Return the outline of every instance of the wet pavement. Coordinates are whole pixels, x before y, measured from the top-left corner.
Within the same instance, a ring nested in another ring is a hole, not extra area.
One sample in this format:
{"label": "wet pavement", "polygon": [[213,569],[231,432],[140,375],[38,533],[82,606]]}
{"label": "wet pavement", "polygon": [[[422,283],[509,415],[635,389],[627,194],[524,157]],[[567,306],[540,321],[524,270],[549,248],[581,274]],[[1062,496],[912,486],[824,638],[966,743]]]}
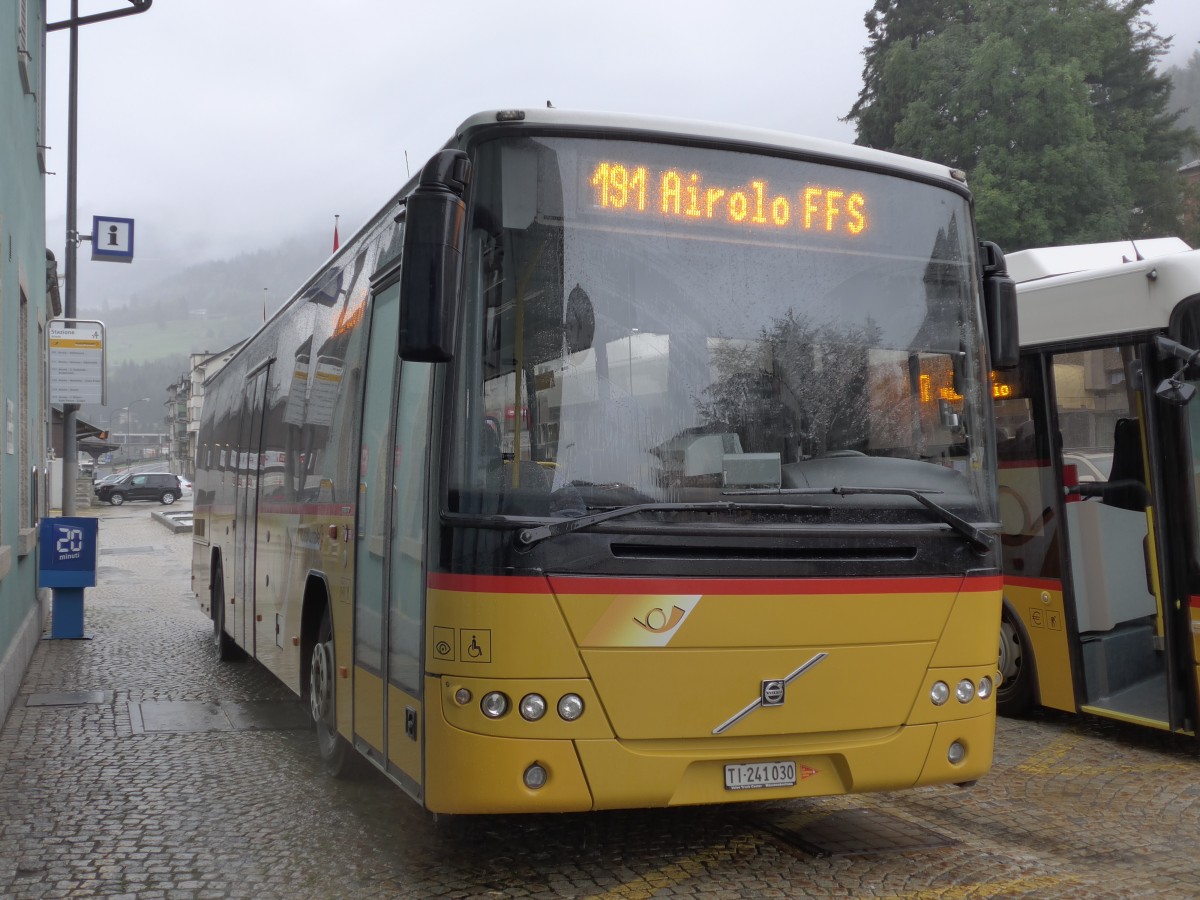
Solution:
{"label": "wet pavement", "polygon": [[219,663],[212,652],[210,627],[189,590],[191,535],[155,518],[156,503],[90,510],[100,519],[99,584],[85,594],[85,640],[42,640],[0,736],[0,897],[259,898],[637,898],[694,896],[710,898],[825,897],[1200,897],[1200,762],[1194,742],[1150,731],[1047,713],[1025,721],[1000,721],[994,770],[977,785],[772,804],[555,816],[433,819],[378,774],[340,782],[323,774],[304,711],[287,690],[253,662]]}

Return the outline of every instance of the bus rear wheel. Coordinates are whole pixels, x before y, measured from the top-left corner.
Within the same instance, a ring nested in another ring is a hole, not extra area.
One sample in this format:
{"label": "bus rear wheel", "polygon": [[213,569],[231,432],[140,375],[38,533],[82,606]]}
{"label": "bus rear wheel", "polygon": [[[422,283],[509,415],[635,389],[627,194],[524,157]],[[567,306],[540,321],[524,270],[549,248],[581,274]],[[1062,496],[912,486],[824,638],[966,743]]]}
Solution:
{"label": "bus rear wheel", "polygon": [[1032,655],[1027,635],[1019,619],[1006,603],[1002,608],[998,665],[1002,680],[996,694],[998,714],[1010,717],[1019,717],[1028,713],[1033,704],[1034,690],[1034,672]]}
{"label": "bus rear wheel", "polygon": [[311,715],[315,728],[319,753],[324,767],[329,774],[341,778],[351,777],[356,771],[356,753],[338,731],[336,721],[336,698],[335,663],[331,615],[327,605],[310,658],[308,695]]}

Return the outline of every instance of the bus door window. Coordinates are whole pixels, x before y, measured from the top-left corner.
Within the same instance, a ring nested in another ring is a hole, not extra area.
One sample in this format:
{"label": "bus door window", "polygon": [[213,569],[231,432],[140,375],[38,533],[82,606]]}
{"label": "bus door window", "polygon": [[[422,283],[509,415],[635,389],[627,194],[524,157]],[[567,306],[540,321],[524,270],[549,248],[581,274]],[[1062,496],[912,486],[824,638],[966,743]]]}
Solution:
{"label": "bus door window", "polygon": [[[428,458],[430,423],[430,392],[432,388],[432,367],[430,363],[404,362],[401,366],[399,396],[397,405],[391,485],[392,499],[389,602],[388,681],[416,698],[420,696],[420,655],[421,651],[425,544],[425,503],[431,462]],[[396,719],[397,711],[392,710],[391,717]]]}
{"label": "bus door window", "polygon": [[1064,507],[1073,599],[1083,673],[1085,704],[1110,712],[1165,722],[1169,719],[1166,672],[1161,650],[1159,606],[1151,565],[1149,526],[1154,501],[1147,486],[1140,396],[1126,382],[1127,365],[1135,357],[1131,347],[1113,347],[1054,355],[1052,367],[1063,466],[1073,467],[1079,482]]}
{"label": "bus door window", "polygon": [[1059,489],[1055,479],[1040,356],[1026,356],[1017,370],[1006,372],[999,388],[994,387],[999,466],[998,490],[1002,525],[1001,540],[1005,571],[1026,579],[1062,580],[1059,523]]}
{"label": "bus door window", "polygon": [[386,754],[385,738],[386,694],[382,686],[385,675],[387,608],[384,602],[388,587],[388,518],[389,514],[394,401],[398,361],[399,288],[395,286],[375,296],[370,312],[371,324],[362,402],[362,428],[358,459],[357,520],[355,524],[354,662],[357,673],[372,676],[362,680],[373,689],[355,691],[354,731],[377,752]]}
{"label": "bus door window", "polygon": [[264,396],[270,366],[261,370],[246,383],[242,422],[239,432],[234,464],[236,472],[236,504],[237,526],[235,532],[235,596],[238,601],[238,612],[232,625],[235,635],[244,646],[253,647],[255,630],[255,559],[257,543],[257,520],[258,480]]}

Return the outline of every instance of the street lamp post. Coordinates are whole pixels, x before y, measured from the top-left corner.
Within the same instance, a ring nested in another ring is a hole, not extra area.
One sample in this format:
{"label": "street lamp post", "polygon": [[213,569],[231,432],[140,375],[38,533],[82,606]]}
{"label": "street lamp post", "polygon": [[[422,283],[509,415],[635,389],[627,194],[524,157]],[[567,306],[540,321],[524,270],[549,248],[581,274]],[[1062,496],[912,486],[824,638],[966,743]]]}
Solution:
{"label": "street lamp post", "polygon": [[147,402],[151,399],[147,397],[132,402],[129,406],[124,408],[128,411],[126,418],[126,439],[125,443],[126,459],[128,464],[131,458],[130,443],[130,423],[132,418],[131,407],[138,402]]}

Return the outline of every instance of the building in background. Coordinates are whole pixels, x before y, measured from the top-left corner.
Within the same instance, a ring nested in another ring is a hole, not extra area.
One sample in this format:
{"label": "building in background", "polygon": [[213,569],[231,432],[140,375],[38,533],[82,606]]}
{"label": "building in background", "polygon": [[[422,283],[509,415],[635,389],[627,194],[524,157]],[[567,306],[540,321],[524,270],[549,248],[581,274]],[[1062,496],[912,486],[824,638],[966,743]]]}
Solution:
{"label": "building in background", "polygon": [[45,57],[46,0],[13,0],[0,3],[0,156],[0,344],[0,720],[7,714],[42,630],[49,599],[38,600],[36,542],[38,521],[47,512],[48,410],[44,360],[45,332],[48,320],[62,313],[57,286],[57,267],[45,244]]}
{"label": "building in background", "polygon": [[204,381],[225,366],[244,341],[240,341],[230,347],[216,353],[205,351],[189,354],[189,371],[181,375],[179,380],[166,388],[167,398],[166,403],[170,445],[170,471],[194,481],[195,473],[197,437],[204,398]]}

